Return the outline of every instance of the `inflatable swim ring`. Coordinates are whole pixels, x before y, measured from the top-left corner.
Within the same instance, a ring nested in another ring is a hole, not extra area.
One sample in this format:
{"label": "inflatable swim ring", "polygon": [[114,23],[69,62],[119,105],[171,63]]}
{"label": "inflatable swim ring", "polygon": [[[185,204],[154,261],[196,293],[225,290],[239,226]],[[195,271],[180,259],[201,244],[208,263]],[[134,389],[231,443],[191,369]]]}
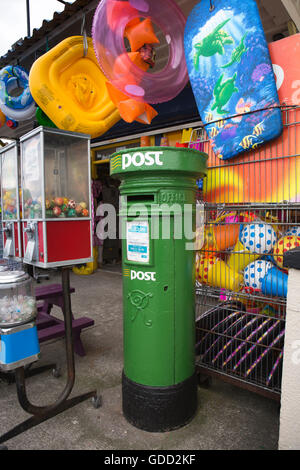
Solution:
{"label": "inflatable swim ring", "polygon": [[106,86],[106,79],[99,66],[93,48],[92,39],[87,37],[87,51],[84,46],[84,38],[80,36],[74,36],[65,39],[45,54],[35,61],[30,71],[29,82],[31,92],[38,105],[55,125],[60,129],[89,134],[93,138],[100,136],[120,120],[120,115],[116,107],[110,98]]}
{"label": "inflatable swim ring", "polygon": [[[182,12],[174,0],[163,0],[162,2],[145,0],[130,0],[126,2],[117,0],[102,0],[99,4],[94,15],[92,33],[94,47],[97,58],[104,73],[111,84],[126,95],[135,100],[148,103],[159,103],[171,100],[184,88],[188,81],[188,77],[183,46],[184,31],[186,20]],[[160,72],[152,73],[144,70],[133,63],[126,51],[124,41],[124,36],[128,39],[132,52],[136,52],[145,44],[154,44],[158,42],[152,26],[152,21],[162,30],[169,45],[169,56],[167,64]],[[116,68],[118,61],[121,56],[124,67]]]}
{"label": "inflatable swim ring", "polygon": [[[28,74],[21,66],[6,66],[0,70],[0,107],[2,112],[10,119],[18,121],[22,121],[33,118],[35,112],[35,104],[31,95],[28,80]],[[17,96],[13,96],[13,92],[18,89],[23,89],[22,93]]]}

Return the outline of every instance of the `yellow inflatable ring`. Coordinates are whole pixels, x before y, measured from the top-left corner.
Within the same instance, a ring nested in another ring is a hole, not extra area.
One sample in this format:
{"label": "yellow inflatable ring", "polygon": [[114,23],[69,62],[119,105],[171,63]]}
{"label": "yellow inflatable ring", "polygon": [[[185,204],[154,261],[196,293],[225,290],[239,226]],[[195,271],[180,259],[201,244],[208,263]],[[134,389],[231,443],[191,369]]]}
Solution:
{"label": "yellow inflatable ring", "polygon": [[29,80],[29,85],[32,96],[38,105],[55,124],[60,129],[89,134],[93,138],[100,136],[120,120],[120,114],[110,98],[106,86],[107,81],[99,66],[95,55],[91,38],[87,38],[88,48],[84,49],[84,38],[80,36],[74,36],[65,39],[49,51],[35,61],[30,71]]}

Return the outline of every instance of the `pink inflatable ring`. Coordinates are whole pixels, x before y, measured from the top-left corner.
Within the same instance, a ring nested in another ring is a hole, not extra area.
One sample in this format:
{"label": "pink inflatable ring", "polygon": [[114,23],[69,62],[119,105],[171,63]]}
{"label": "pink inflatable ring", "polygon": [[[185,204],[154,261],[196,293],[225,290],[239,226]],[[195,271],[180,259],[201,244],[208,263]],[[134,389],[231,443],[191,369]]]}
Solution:
{"label": "pink inflatable ring", "polygon": [[[154,104],[169,101],[179,94],[186,85],[188,81],[183,42],[186,19],[174,0],[130,0],[126,1],[118,0],[102,0],[99,4],[94,15],[92,33],[94,47],[97,58],[103,72],[111,83],[123,93],[136,100]],[[124,45],[125,29],[129,22],[138,18],[149,19],[161,29],[169,46],[169,56],[167,64],[161,71],[150,73],[140,68],[131,61]],[[122,57],[122,63],[126,67],[114,67]]]}

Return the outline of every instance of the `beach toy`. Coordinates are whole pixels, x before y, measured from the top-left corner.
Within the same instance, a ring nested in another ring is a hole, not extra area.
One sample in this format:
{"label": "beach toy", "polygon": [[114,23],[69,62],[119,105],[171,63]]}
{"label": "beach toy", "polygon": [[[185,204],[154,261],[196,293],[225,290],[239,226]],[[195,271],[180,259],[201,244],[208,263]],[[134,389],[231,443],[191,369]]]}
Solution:
{"label": "beach toy", "polygon": [[251,224],[247,224],[241,227],[239,238],[227,262],[229,267],[236,271],[243,271],[246,266],[263,255],[268,253],[272,250],[277,238],[276,233],[272,226],[261,222]]}
{"label": "beach toy", "polygon": [[277,317],[278,315],[278,311],[271,305],[265,305],[265,307],[261,310],[261,314],[273,317]]}
{"label": "beach toy", "polygon": [[210,309],[208,312],[201,315],[196,324],[197,329],[200,334],[197,339],[196,348],[196,353],[200,355],[202,362],[224,372],[225,370],[231,375],[238,377],[249,376],[261,365],[265,357],[267,360],[264,364],[264,372],[261,376],[267,385],[279,386],[281,378],[280,373],[280,367],[282,356],[282,350],[277,353],[274,350],[276,346],[279,350],[283,348],[284,327],[282,320],[240,311],[224,311],[225,315],[221,313],[221,306]]}
{"label": "beach toy", "polygon": [[267,379],[266,384],[268,387],[273,382],[275,374],[276,376],[277,374],[280,378],[281,376],[282,365],[283,359],[283,349],[279,354],[277,358]]}
{"label": "beach toy", "polygon": [[[183,46],[184,29],[186,20],[181,10],[174,0],[165,0],[161,2],[151,2],[147,0],[133,0],[127,1],[103,0],[99,3],[94,16],[92,34],[95,51],[100,65],[109,82],[123,93],[133,99],[144,103],[159,103],[171,100],[186,86],[188,79]],[[140,51],[140,46],[157,44],[157,38],[154,32],[153,23],[162,31],[169,46],[169,57],[166,66],[160,71],[150,73],[135,65],[131,60],[125,48],[124,37],[128,40],[132,52]],[[116,70],[116,64],[120,57],[122,58],[122,67]]]}
{"label": "beach toy", "polygon": [[72,269],[75,274],[80,275],[90,275],[94,273],[97,270],[98,266],[98,247],[93,247],[93,261],[85,264],[81,266],[74,266]]}
{"label": "beach toy", "polygon": [[263,279],[266,275],[269,269],[273,266],[271,262],[263,260],[257,260],[247,266],[244,271],[244,280],[245,286],[250,287],[261,290],[261,283]]}
{"label": "beach toy", "polygon": [[261,290],[265,295],[270,296],[283,297],[287,297],[288,281],[288,274],[285,273],[279,270],[277,267],[273,266],[267,272],[266,276],[262,279],[261,284]]}
{"label": "beach toy", "polygon": [[214,224],[214,236],[216,247],[218,251],[223,251],[233,247],[236,243],[238,239],[240,230],[239,217],[235,215],[228,215],[223,217],[220,224]]}
{"label": "beach toy", "polygon": [[222,260],[212,255],[206,257],[201,255],[197,258],[196,265],[196,275],[198,279],[201,283],[226,290],[239,291],[242,285],[243,279],[243,275],[237,272],[232,269]]}
{"label": "beach toy", "polygon": [[57,127],[48,117],[42,110],[41,108],[37,107],[35,115],[37,121],[39,125],[46,127],[54,128],[58,128]]}
{"label": "beach toy", "polygon": [[[263,351],[248,369],[246,372],[245,377],[248,377],[255,368],[259,365],[266,355],[272,352],[272,348],[278,344],[280,340],[283,342],[285,333],[285,329],[283,329],[275,338],[270,344],[268,347],[263,349]],[[273,366],[273,367],[277,367],[276,364],[276,360]],[[268,384],[268,380],[267,378],[267,382]]]}
{"label": "beach toy", "polygon": [[273,252],[273,256],[274,260],[279,268],[284,269],[285,269],[283,265],[283,255],[288,251],[300,246],[300,236],[290,235],[285,235],[285,236],[278,240],[274,247]]}
{"label": "beach toy", "polygon": [[120,114],[109,96],[106,86],[107,81],[98,64],[93,48],[92,39],[87,37],[87,48],[85,45],[83,36],[74,36],[65,39],[35,61],[31,69],[29,78],[30,90],[38,105],[53,123],[60,129],[89,134],[93,138],[100,136],[108,130],[120,120]]}
{"label": "beach toy", "polygon": [[251,222],[256,220],[257,218],[254,213],[244,212],[239,213],[235,211],[231,212],[224,212],[219,215],[212,226],[215,250],[220,251],[224,251],[234,247],[238,240],[239,234],[241,227],[240,223],[244,222]]}
{"label": "beach toy", "polygon": [[[35,115],[35,103],[30,92],[28,80],[30,80],[27,73],[21,66],[6,66],[0,70],[0,105],[1,111],[5,114],[7,118],[17,121],[22,121],[30,119]],[[14,91],[22,89],[23,91],[16,96]]]}
{"label": "beach toy", "polygon": [[298,226],[294,226],[294,227],[288,230],[285,234],[285,236],[296,236],[296,237],[300,236],[300,227]]}
{"label": "beach toy", "polygon": [[12,119],[7,119],[6,123],[7,127],[11,128],[9,129],[14,129],[18,127],[19,123],[18,125],[18,122]]}
{"label": "beach toy", "polygon": [[202,251],[216,251],[215,241],[214,236],[214,225],[212,224],[206,224],[204,228],[204,240],[203,237],[203,231],[201,227],[198,227],[196,231],[196,242],[197,248],[198,250],[202,249]]}

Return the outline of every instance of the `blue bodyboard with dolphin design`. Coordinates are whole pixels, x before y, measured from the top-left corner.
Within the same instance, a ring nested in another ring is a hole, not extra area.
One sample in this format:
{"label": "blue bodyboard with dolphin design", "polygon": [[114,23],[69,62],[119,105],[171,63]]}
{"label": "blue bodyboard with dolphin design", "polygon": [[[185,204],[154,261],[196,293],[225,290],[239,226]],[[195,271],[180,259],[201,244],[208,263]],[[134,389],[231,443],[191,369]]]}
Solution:
{"label": "blue bodyboard with dolphin design", "polygon": [[254,0],[202,0],[192,11],[186,23],[184,42],[186,61],[191,84],[199,112],[214,151],[219,158],[227,160],[241,153],[254,149],[279,136],[283,129],[276,84],[268,48],[260,18],[258,8]]}

